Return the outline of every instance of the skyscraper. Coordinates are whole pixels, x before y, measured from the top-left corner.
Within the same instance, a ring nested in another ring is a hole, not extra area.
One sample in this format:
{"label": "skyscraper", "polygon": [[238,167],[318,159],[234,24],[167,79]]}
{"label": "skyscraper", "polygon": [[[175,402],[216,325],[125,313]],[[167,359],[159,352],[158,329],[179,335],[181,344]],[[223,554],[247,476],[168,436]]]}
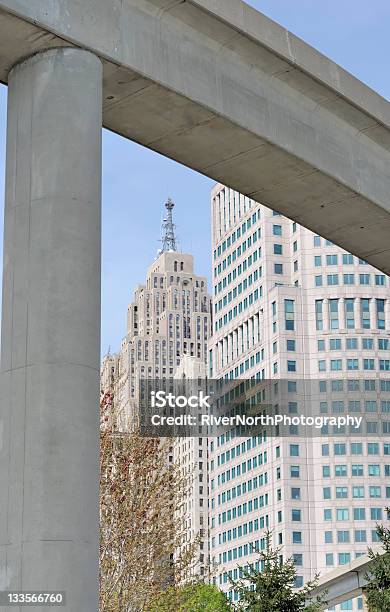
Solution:
{"label": "skyscraper", "polygon": [[[235,600],[228,578],[238,578],[238,566],[257,562],[254,547],[264,547],[264,529],[272,528],[274,546],[283,545],[283,558],[293,557],[297,568],[299,586],[317,571],[324,573],[365,553],[368,545],[376,542],[375,523],[386,519],[385,508],[390,497],[390,423],[385,419],[390,407],[390,295],[389,278],[357,258],[279,214],[224,186],[217,184],[212,193],[213,289],[213,333],[209,346],[210,373],[216,379],[284,380],[286,390],[293,393],[299,380],[311,380],[319,412],[324,415],[359,414],[364,416],[363,430],[352,436],[341,430],[322,430],[323,437],[305,437],[301,430],[292,427],[290,436],[271,437],[264,434],[242,439],[233,430],[210,440],[210,548],[212,561],[218,564],[217,584]],[[300,401],[287,401],[288,410],[292,415],[300,412]],[[346,603],[342,609],[356,609],[362,601]]]}
{"label": "skyscraper", "polygon": [[177,243],[172,215],[174,203],[169,199],[166,204],[167,215],[163,222],[162,247],[156,259],[148,269],[145,283],[136,287],[133,300],[129,305],[127,315],[127,329],[118,354],[106,357],[103,362],[102,380],[109,380],[109,373],[114,372],[114,402],[118,425],[123,430],[131,428],[134,423],[139,403],[140,381],[146,379],[155,380],[172,379],[183,355],[194,357],[205,363],[207,356],[207,344],[210,334],[210,299],[207,293],[207,278],[195,275],[193,256],[187,253],[180,253],[177,249]]}

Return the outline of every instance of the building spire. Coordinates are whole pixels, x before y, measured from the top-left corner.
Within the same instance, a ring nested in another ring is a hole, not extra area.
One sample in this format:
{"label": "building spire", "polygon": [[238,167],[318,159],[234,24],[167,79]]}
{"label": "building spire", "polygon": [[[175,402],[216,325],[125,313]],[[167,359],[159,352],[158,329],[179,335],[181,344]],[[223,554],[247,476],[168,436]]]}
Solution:
{"label": "building spire", "polygon": [[165,205],[167,212],[167,217],[163,219],[162,228],[162,247],[161,252],[177,251],[177,243],[175,233],[175,225],[173,221],[172,211],[174,207],[174,202],[169,198]]}

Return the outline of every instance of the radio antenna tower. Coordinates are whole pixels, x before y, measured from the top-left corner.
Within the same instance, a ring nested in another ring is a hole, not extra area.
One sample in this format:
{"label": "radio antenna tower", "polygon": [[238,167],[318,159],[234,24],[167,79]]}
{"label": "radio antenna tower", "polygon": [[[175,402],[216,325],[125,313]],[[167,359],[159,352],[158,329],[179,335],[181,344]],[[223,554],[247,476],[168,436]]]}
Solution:
{"label": "radio antenna tower", "polygon": [[162,228],[162,247],[161,252],[177,251],[177,243],[175,233],[175,225],[173,221],[172,211],[174,207],[174,202],[169,198],[165,205],[167,212],[167,217],[163,219]]}

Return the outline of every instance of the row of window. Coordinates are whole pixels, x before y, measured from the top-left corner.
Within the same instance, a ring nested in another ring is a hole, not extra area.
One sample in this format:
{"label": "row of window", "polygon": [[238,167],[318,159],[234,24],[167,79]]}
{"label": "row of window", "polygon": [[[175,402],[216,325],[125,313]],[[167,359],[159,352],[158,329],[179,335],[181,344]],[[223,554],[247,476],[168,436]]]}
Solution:
{"label": "row of window", "polygon": [[[344,306],[343,318],[346,329],[355,329],[357,320],[360,328],[365,329],[371,329],[371,303],[375,305],[375,312],[372,313],[375,323],[376,328],[380,330],[385,329],[386,325],[385,318],[385,299],[379,299],[372,300],[369,298],[345,298],[343,301]],[[340,299],[336,298],[327,300],[328,319],[329,323],[328,326],[330,330],[340,329],[340,316],[339,309]],[[325,300],[321,299],[315,301],[315,312],[316,328],[319,332],[324,329],[324,304]],[[358,302],[360,306],[359,311],[357,314],[355,306]]]}
{"label": "row of window", "polygon": [[252,224],[256,223],[256,221],[260,219],[261,215],[260,208],[257,211],[253,213],[251,217],[238,228],[219,245],[217,249],[214,250],[214,260],[221,256],[226,250],[228,248],[233,244],[243,235],[251,228]]}
{"label": "row of window", "polygon": [[[349,442],[349,451],[350,455],[363,455],[363,450],[366,446],[367,455],[379,455],[381,446],[378,442],[368,442],[365,444],[362,442]],[[338,443],[333,443],[333,452],[334,456],[343,456],[347,455],[347,443],[343,442]],[[330,456],[330,451],[331,447],[330,444],[322,444],[322,456]],[[383,453],[385,456],[390,455],[390,443],[383,443]]]}
{"label": "row of window", "polygon": [[[230,481],[252,470],[257,468],[260,463],[257,459],[257,457],[252,458],[247,461],[232,467],[225,471],[220,473],[217,478],[218,486],[225,483]],[[268,483],[268,473],[266,472],[259,475],[258,478],[259,486],[261,486]]]}
{"label": "row of window", "polygon": [[[352,552],[342,552],[337,554],[333,553],[325,553],[325,562],[327,566],[333,566],[335,557],[338,561],[338,565],[344,565],[350,563],[352,559]],[[378,537],[375,531],[372,531],[372,543],[378,542]],[[340,610],[351,610],[353,609],[348,602],[344,602],[351,607],[346,607],[341,604]],[[358,609],[363,609],[363,608],[358,606]],[[357,543],[360,540],[356,540]],[[361,554],[367,554],[366,552]]]}
{"label": "row of window", "polygon": [[[255,477],[236,485],[231,488],[224,491],[218,496],[218,503],[221,504],[228,502],[248,493],[252,491],[257,489],[260,485],[260,480],[258,476]],[[213,497],[212,499],[211,507],[214,509],[215,502]],[[265,484],[265,477],[263,474],[263,484]],[[267,475],[267,483],[268,481],[268,473]]]}
{"label": "row of window", "polygon": [[[261,277],[262,273],[262,268],[261,266],[250,274],[227,294],[217,302],[215,302],[214,307],[214,313],[216,314],[217,312],[225,307],[234,299],[239,295],[247,290],[255,282]],[[263,293],[261,285],[259,288],[260,298]]]}
{"label": "row of window", "polygon": [[[246,452],[256,447],[266,441],[266,436],[263,437],[260,433],[259,435],[248,438],[244,441],[237,445],[234,450],[234,457],[237,456],[237,457]],[[231,439],[227,434],[221,434],[217,439],[217,445],[218,447]],[[210,451],[213,452],[214,450],[214,440],[211,440],[210,445]],[[233,453],[233,449],[229,452]],[[233,454],[231,455],[233,459]]]}
{"label": "row of window", "polygon": [[[374,371],[378,366],[380,371],[390,371],[390,359],[383,359],[365,358],[361,359],[349,358],[345,360],[341,359],[332,359],[326,360],[324,359],[318,360],[318,372],[333,371],[340,371],[344,370],[351,371],[356,371],[362,369],[365,371]],[[287,371],[296,371],[296,367],[292,366],[289,367],[289,362],[287,362]]]}
{"label": "row of window", "polygon": [[[231,460],[233,460],[246,450],[246,446],[244,442],[229,450],[218,455],[217,459],[217,463],[218,467],[227,463]],[[249,471],[252,467],[252,463],[254,468],[260,465],[267,463],[267,451],[264,451],[264,453],[260,453],[257,457],[253,457],[253,459],[248,459],[247,464],[247,468]],[[257,441],[253,442],[248,450],[257,446]],[[244,472],[244,462],[242,465],[243,474]],[[242,446],[244,446],[244,450],[242,451]],[[253,438],[248,439],[253,441]]]}
{"label": "row of window", "polygon": [[[347,465],[336,465],[334,468],[334,477],[348,477],[348,470]],[[364,467],[360,464],[353,464],[351,467],[352,477],[360,477],[364,476]],[[368,475],[374,477],[381,477],[380,465],[368,465]],[[300,465],[290,465],[290,478],[300,478]],[[331,466],[327,465],[324,465],[322,471],[323,478],[331,478]],[[390,477],[390,465],[386,465],[384,468],[384,474],[386,477]],[[279,477],[280,472],[278,467],[277,470],[277,477]],[[370,497],[375,497],[375,495],[370,495]]]}
{"label": "row of window", "polygon": [[267,515],[248,521],[242,524],[222,532],[218,534],[218,544],[220,545],[240,538],[257,531],[263,529],[267,528],[269,525],[269,515]]}
{"label": "row of window", "polygon": [[[216,295],[222,291],[239,277],[257,261],[261,256],[261,246],[259,249],[255,250],[251,255],[235,268],[226,276],[222,278],[214,288],[214,294]],[[261,265],[258,269],[258,278],[262,278],[262,268]]]}
{"label": "row of window", "polygon": [[[232,263],[238,259],[261,238],[261,230],[260,228],[252,234],[253,235],[244,240],[240,246],[239,246],[221,262],[216,266],[214,268],[214,279],[218,276],[224,271],[230,267]],[[249,258],[253,256],[251,254],[248,258],[248,261],[246,258],[236,269],[236,274],[238,275],[242,272],[238,272],[238,268],[242,265],[242,271],[245,271],[247,265],[252,265],[248,263]],[[259,259],[261,256],[261,245],[256,252],[255,250],[253,254],[258,253]]]}
{"label": "row of window", "polygon": [[238,315],[244,311],[260,298],[261,296],[260,288],[257,288],[240,302],[232,309],[217,321],[215,323],[215,330],[216,332]]}
{"label": "row of window", "polygon": [[[325,278],[327,286],[337,286],[341,284],[341,280],[344,285],[353,285],[357,284],[355,281],[355,274],[351,273],[345,273],[341,275],[334,273],[335,274],[319,275],[315,275],[314,279],[314,283],[316,287],[323,287]],[[359,274],[359,285],[371,285],[371,274]],[[385,275],[374,275],[375,281],[374,281],[376,286],[386,286],[386,279]]]}
{"label": "row of window", "polygon": [[[377,347],[380,350],[389,350],[390,346],[390,342],[388,338],[379,338],[374,340],[374,338],[364,337],[360,339],[355,337],[345,338],[345,346],[346,350],[359,350],[360,343],[362,350],[373,350]],[[337,350],[343,350],[344,339],[340,338],[330,338],[327,344],[326,339],[319,339],[317,342],[318,352],[325,351],[327,345],[330,351]],[[289,348],[287,344],[287,350],[294,350]]]}
{"label": "row of window", "polygon": [[[371,400],[373,399],[362,402],[359,400],[348,400],[348,412],[360,413],[362,410],[362,403],[366,413],[378,413],[380,408],[381,413],[390,413],[390,400],[380,400],[379,404],[376,400]],[[332,413],[335,414],[344,413],[345,403],[343,400],[334,400],[330,402],[324,401],[319,402],[319,412],[322,414],[327,414],[330,408]],[[298,414],[298,402],[288,402],[288,414]]]}
{"label": "row of window", "polygon": [[[241,545],[235,548],[226,551],[220,554],[219,559],[219,564],[228,562],[245,557],[255,552],[264,550],[266,546],[265,538],[261,538],[261,539]],[[233,574],[235,577],[242,576],[243,568],[239,567],[234,571],[238,573]],[[220,576],[220,584],[222,581],[222,573]],[[226,571],[223,575],[227,577]],[[227,581],[223,579],[225,582]]]}
{"label": "row of window", "polygon": [[247,502],[245,502],[223,512],[218,514],[218,524],[220,525],[240,517],[257,510],[263,507],[268,505],[268,493],[259,497],[255,497]]}
{"label": "row of window", "polygon": [[337,464],[333,466],[327,465],[322,465],[322,472],[323,478],[340,477],[349,477],[349,475],[353,477],[361,477],[365,476],[365,470],[369,477],[380,477],[383,468],[383,475],[390,478],[390,463],[383,466],[379,464],[369,464],[367,467],[362,464],[354,464],[350,465],[344,464]]}
{"label": "row of window", "polygon": [[[347,442],[338,442],[333,444],[333,450],[334,456],[345,456],[347,453]],[[349,442],[349,450],[351,455],[363,455],[363,442]],[[366,445],[368,455],[379,455],[380,451],[380,444],[377,442],[367,442]],[[300,457],[300,444],[289,444],[289,453],[290,457]],[[322,456],[330,456],[330,444],[322,444]],[[390,455],[390,443],[383,443],[383,455]],[[278,458],[280,451],[280,447],[276,447],[276,455]]]}
{"label": "row of window", "polygon": [[[267,434],[265,430],[263,433],[246,439],[246,441],[241,443],[241,453],[245,452],[245,448],[247,451],[259,444],[267,442]],[[234,434],[234,428],[226,432],[217,437],[217,448],[228,442],[236,437]],[[214,449],[214,443],[212,440],[210,449],[212,453]],[[239,454],[238,449],[236,445],[236,449],[237,457]]]}
{"label": "row of window", "polygon": [[[353,379],[346,380],[334,379],[330,381],[324,380],[319,381],[319,393],[337,392],[341,392],[346,389],[349,392],[357,392],[363,390],[366,392],[374,392],[378,390],[378,386],[381,392],[390,392],[390,380],[383,380],[385,379],[377,380],[372,378],[363,380]],[[290,391],[290,384],[295,381],[288,381],[288,391]]]}
{"label": "row of window", "polygon": [[[348,253],[344,253],[339,256],[339,254],[327,254],[322,260],[322,255],[314,256],[314,266],[322,266],[322,263],[329,265],[338,265],[339,261],[344,265],[354,265],[356,260],[361,265],[368,265],[366,261],[361,259],[355,260],[354,256]],[[314,242],[315,242],[318,237],[314,237]],[[314,246],[320,246],[320,244],[314,244]]]}
{"label": "row of window", "polygon": [[[367,509],[364,507],[356,507],[352,508],[339,508],[335,509],[331,508],[325,508],[323,511],[323,515],[324,521],[333,521],[335,517],[336,521],[345,520],[350,520],[350,516],[353,521],[364,521],[368,519],[368,509],[370,516],[370,520],[375,521],[381,521],[383,518],[383,511],[382,507],[371,507]],[[387,514],[387,520],[389,517]]]}
{"label": "row of window", "polygon": [[[324,544],[331,544],[336,543],[341,544],[348,543],[352,542],[350,530],[337,530],[335,535],[332,531],[324,531]],[[353,541],[356,543],[363,543],[367,542],[367,531],[363,529],[359,529],[353,531]],[[380,541],[376,530],[371,530],[371,541],[375,543]]]}
{"label": "row of window", "polygon": [[[352,485],[352,487],[346,486],[338,486],[334,487],[334,499],[348,499],[351,492],[352,492],[352,499],[358,499],[365,498],[366,488],[364,485]],[[390,486],[383,487],[384,491],[382,491],[382,487],[379,485],[368,485],[368,498],[382,498],[382,492],[384,492],[386,498],[390,498]],[[323,487],[323,499],[327,500],[332,499],[332,487]]]}

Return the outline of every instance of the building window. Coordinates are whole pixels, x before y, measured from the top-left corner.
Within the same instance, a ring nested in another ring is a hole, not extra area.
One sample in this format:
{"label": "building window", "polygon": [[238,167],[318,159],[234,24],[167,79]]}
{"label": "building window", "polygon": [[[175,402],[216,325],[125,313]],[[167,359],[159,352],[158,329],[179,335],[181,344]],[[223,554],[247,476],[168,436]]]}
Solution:
{"label": "building window", "polygon": [[348,298],[344,300],[345,314],[345,324],[347,329],[354,329],[355,327],[354,305],[354,301],[355,302],[353,298]]}
{"label": "building window", "polygon": [[302,542],[302,532],[298,531],[293,531],[292,534],[292,542],[295,544],[301,544]]}
{"label": "building window", "polygon": [[325,531],[324,534],[324,541],[327,545],[328,544],[333,542],[333,532],[331,531]]}
{"label": "building window", "polygon": [[360,301],[361,307],[361,327],[364,329],[370,329],[371,326],[370,321],[370,300],[366,298],[362,298]]}
{"label": "building window", "polygon": [[334,558],[333,553],[326,553],[325,557],[326,561],[326,566],[333,566],[334,564]]}
{"label": "building window", "polygon": [[340,543],[349,543],[350,541],[350,532],[347,530],[338,530],[337,533],[337,542]]}
{"label": "building window", "polygon": [[354,285],[355,283],[355,275],[353,274],[343,274],[343,279],[344,285]]}
{"label": "building window", "polygon": [[339,278],[338,274],[329,274],[331,275],[327,275],[327,282],[328,286],[334,286],[339,285]]}
{"label": "building window", "polygon": [[359,278],[360,285],[370,285],[370,275],[368,274],[361,274],[360,273]]}
{"label": "building window", "polygon": [[274,273],[277,274],[283,274],[283,264],[277,263],[275,263],[274,266]]}
{"label": "building window", "polygon": [[303,555],[301,554],[294,553],[293,555],[293,559],[295,566],[302,566],[303,564]]}
{"label": "building window", "polygon": [[296,361],[294,360],[287,360],[287,371],[290,372],[296,372]]}
{"label": "building window", "polygon": [[341,565],[348,564],[351,560],[351,554],[349,553],[339,553],[338,555],[338,559],[339,565]]}
{"label": "building window", "polygon": [[376,299],[376,311],[377,325],[377,329],[384,330],[385,328],[385,300],[383,299]]}
{"label": "building window", "polygon": [[339,300],[337,299],[330,299],[329,302],[329,311],[330,329],[334,330],[335,329],[339,329],[339,323],[338,306]]}
{"label": "building window", "polygon": [[291,514],[291,520],[294,522],[301,522],[301,510],[299,509],[292,509]]}
{"label": "building window", "polygon": [[316,326],[317,331],[318,330],[323,330],[323,300],[316,300],[315,303]]}
{"label": "building window", "polygon": [[358,370],[359,368],[359,360],[357,359],[347,359],[347,370]]}
{"label": "building window", "polygon": [[294,318],[294,300],[285,299],[284,301],[285,319],[285,329],[288,331],[292,331],[295,329]]}
{"label": "building window", "polygon": [[338,371],[342,370],[342,360],[340,359],[332,359],[330,363],[331,363],[331,371]]}
{"label": "building window", "polygon": [[342,456],[346,455],[346,447],[345,443],[335,443],[334,446],[334,454],[337,456]]}
{"label": "building window", "polygon": [[336,519],[339,521],[344,521],[349,520],[349,509],[347,508],[338,508],[336,511]]}
{"label": "building window", "polygon": [[354,508],[353,511],[353,518],[355,521],[360,520],[366,520],[366,515],[365,508]]}
{"label": "building window", "polygon": [[385,281],[385,275],[375,275],[375,284],[379,286],[385,286],[386,282]]}
{"label": "building window", "polygon": [[341,339],[339,338],[331,338],[329,342],[329,346],[330,350],[341,350],[342,346],[341,345]]}

